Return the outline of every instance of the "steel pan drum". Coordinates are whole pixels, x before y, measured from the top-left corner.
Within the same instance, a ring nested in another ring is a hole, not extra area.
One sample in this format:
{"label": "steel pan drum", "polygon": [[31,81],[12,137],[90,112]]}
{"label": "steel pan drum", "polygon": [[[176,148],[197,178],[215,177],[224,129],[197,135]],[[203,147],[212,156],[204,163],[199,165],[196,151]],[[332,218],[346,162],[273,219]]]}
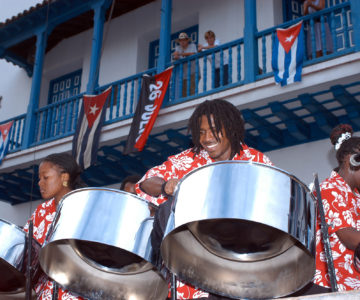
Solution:
{"label": "steel pan drum", "polygon": [[[4,220],[0,219],[0,299],[8,293],[19,293],[25,290],[27,261],[27,233],[25,232],[19,227]],[[32,240],[32,260],[31,265],[37,276],[38,273],[38,255],[40,247],[36,240]],[[35,274],[33,280],[37,280]]]}
{"label": "steel pan drum", "polygon": [[94,300],[99,299],[132,299],[136,300],[149,299],[165,299],[168,291],[167,283],[162,276],[153,265],[150,235],[152,229],[153,219],[150,215],[149,204],[145,200],[131,194],[118,190],[98,188],[84,188],[68,193],[60,202],[53,222],[40,253],[40,263],[44,271],[63,287],[82,296]]}
{"label": "steel pan drum", "polygon": [[181,279],[205,290],[229,297],[254,299],[282,297],[296,291],[304,286],[312,279],[315,268],[315,227],[316,207],[314,198],[305,185],[293,176],[277,168],[256,163],[230,161],[211,164],[192,171],[181,180],[175,192],[175,199],[161,246],[161,252],[166,266]]}

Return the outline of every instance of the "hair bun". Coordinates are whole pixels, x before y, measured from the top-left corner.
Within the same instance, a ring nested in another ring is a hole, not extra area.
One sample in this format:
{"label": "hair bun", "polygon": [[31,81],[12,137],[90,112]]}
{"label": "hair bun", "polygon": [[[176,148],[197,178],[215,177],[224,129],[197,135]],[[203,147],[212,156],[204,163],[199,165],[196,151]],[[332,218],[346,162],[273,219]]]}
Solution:
{"label": "hair bun", "polygon": [[331,142],[335,147],[336,150],[338,150],[343,142],[348,139],[352,137],[353,131],[353,129],[351,125],[347,124],[338,124],[332,131],[330,137]]}

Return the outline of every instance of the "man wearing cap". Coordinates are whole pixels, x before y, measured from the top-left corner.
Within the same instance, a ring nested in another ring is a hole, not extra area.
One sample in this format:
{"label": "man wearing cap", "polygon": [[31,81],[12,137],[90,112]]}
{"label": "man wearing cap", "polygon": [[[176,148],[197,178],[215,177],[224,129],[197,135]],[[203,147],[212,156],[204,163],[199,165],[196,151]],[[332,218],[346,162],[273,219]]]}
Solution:
{"label": "man wearing cap", "polygon": [[[178,43],[175,48],[173,55],[173,59],[178,60],[192,55],[197,52],[197,48],[195,44],[191,42],[191,40],[185,32],[181,32],[176,42]],[[183,64],[182,89],[182,97],[186,97],[195,93],[195,60]],[[187,90],[188,68],[187,68],[190,63],[190,89],[188,92]]]}

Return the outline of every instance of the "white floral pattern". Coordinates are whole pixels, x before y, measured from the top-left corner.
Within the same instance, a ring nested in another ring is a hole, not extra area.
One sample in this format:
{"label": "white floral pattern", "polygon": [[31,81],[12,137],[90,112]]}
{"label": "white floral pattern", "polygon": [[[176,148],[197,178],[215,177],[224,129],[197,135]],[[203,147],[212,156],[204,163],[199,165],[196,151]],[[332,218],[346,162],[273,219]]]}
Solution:
{"label": "white floral pattern", "polygon": [[[201,150],[197,156],[190,148],[184,151],[168,158],[168,160],[161,165],[153,168],[149,170],[135,187],[137,194],[141,197],[151,202],[156,205],[159,205],[167,200],[162,194],[158,198],[152,197],[143,192],[139,187],[140,182],[152,177],[159,177],[168,180],[172,178],[180,179],[188,173],[193,170],[204,165],[210,164],[214,162],[205,150]],[[267,156],[260,152],[243,144],[243,150],[240,154],[236,154],[233,158],[233,160],[239,160],[263,163],[269,165],[273,165],[269,158]],[[208,297],[209,294],[189,285],[179,281],[177,281],[177,299],[195,299]]]}
{"label": "white floral pattern", "polygon": [[[360,229],[360,217],[357,213],[360,207],[360,195],[356,192],[352,192],[351,189],[339,174],[333,171],[330,177],[321,184],[321,196],[324,208],[326,221],[329,226],[329,237],[338,288],[340,291],[360,289],[360,275],[355,269],[353,264],[354,256],[354,252],[341,243],[336,233],[339,229],[352,227],[358,230]],[[316,244],[316,272],[313,280],[316,284],[330,288],[330,280],[327,267],[326,256],[321,236],[320,223],[319,216],[317,221]]]}

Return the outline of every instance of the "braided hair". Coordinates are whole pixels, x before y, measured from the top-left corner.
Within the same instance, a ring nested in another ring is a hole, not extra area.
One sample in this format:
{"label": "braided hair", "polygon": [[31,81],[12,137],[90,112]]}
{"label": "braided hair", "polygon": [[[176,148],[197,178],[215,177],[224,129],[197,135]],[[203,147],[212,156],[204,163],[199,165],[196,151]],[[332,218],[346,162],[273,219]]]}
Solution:
{"label": "braided hair", "polygon": [[240,111],[232,104],[222,99],[217,99],[215,100],[207,100],[202,103],[196,108],[189,121],[188,127],[191,132],[193,144],[194,145],[192,149],[195,154],[199,154],[200,150],[203,148],[200,143],[200,129],[202,116],[206,116],[209,124],[212,124],[211,117],[213,118],[213,123],[214,127],[210,126],[212,133],[217,141],[219,141],[219,133],[223,130],[231,146],[231,151],[230,160],[236,153],[240,153],[243,149],[241,144],[244,143],[245,129],[243,120]]}
{"label": "braided hair", "polygon": [[345,157],[350,154],[355,154],[360,153],[360,137],[353,137],[353,129],[351,125],[347,124],[338,124],[332,131],[330,137],[331,142],[335,147],[336,152],[336,156],[339,166],[334,170],[338,170],[341,167],[345,160]]}
{"label": "braided hair", "polygon": [[79,188],[86,187],[86,185],[82,180],[80,176],[82,172],[82,170],[73,157],[73,156],[67,153],[55,153],[49,155],[42,160],[42,162],[47,162],[51,163],[56,166],[60,169],[61,173],[68,173],[69,175],[69,181],[68,183],[71,190],[74,190]]}

